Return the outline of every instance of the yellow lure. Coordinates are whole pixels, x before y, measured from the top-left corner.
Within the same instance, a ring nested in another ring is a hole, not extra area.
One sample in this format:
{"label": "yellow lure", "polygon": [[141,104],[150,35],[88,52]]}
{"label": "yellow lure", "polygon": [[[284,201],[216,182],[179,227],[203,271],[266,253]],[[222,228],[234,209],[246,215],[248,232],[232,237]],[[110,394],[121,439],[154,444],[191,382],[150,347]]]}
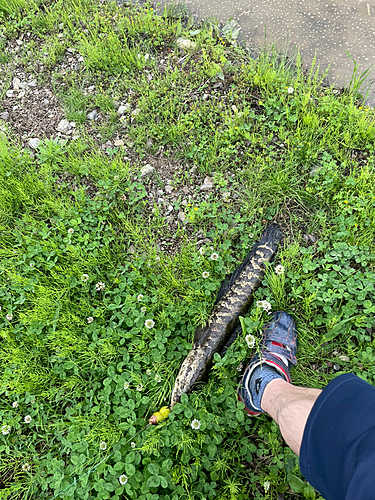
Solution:
{"label": "yellow lure", "polygon": [[150,418],[149,420],[149,424],[157,424],[167,419],[169,415],[170,411],[169,407],[165,406],[158,410],[160,411],[154,413]]}

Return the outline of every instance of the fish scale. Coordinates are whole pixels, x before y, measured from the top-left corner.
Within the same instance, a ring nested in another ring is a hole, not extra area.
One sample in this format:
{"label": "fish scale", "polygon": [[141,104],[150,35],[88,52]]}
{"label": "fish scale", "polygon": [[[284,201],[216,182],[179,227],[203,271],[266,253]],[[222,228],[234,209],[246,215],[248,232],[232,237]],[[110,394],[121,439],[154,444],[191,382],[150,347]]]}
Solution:
{"label": "fish scale", "polygon": [[245,314],[250,304],[253,292],[260,283],[265,271],[265,262],[269,262],[273,259],[282,236],[281,231],[274,222],[264,231],[259,242],[255,244],[244,261],[232,274],[228,281],[223,284],[218,293],[215,307],[209,320],[203,328],[198,327],[195,333],[193,347],[182,364],[174,385],[171,398],[171,408],[179,401],[182,394],[190,391],[195,383],[201,380],[209,370],[215,353],[230,339],[232,344],[234,340],[231,336],[238,323],[239,316]]}

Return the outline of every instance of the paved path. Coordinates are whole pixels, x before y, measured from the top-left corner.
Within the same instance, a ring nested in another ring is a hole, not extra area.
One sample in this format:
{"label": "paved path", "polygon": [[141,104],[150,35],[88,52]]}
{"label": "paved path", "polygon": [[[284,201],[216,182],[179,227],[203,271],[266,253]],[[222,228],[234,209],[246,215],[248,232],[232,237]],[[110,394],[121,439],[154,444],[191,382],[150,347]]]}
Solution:
{"label": "paved path", "polygon": [[[346,85],[350,82],[354,65],[346,52],[349,52],[358,65],[361,73],[375,62],[375,0],[367,0],[360,2],[353,0],[335,0],[334,2],[325,0],[186,0],[186,5],[202,17],[213,16],[224,23],[232,16],[241,26],[243,35],[248,44],[264,44],[266,33],[268,42],[275,42],[279,45],[289,43],[289,48],[299,45],[305,65],[310,65],[316,50],[318,63],[322,69],[326,69],[330,61],[329,81],[338,85]],[[372,95],[369,103],[375,106],[375,70],[370,78]]]}

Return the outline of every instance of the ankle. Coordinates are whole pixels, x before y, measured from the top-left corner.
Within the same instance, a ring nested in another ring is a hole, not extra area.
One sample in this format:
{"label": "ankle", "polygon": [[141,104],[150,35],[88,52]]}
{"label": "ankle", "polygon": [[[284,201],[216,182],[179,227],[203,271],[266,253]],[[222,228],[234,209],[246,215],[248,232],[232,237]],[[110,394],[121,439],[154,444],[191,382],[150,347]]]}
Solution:
{"label": "ankle", "polygon": [[263,411],[267,413],[277,422],[277,418],[275,418],[277,413],[277,404],[276,404],[279,399],[280,393],[291,386],[291,384],[282,378],[278,378],[270,381],[267,385],[264,391],[261,402],[261,407]]}

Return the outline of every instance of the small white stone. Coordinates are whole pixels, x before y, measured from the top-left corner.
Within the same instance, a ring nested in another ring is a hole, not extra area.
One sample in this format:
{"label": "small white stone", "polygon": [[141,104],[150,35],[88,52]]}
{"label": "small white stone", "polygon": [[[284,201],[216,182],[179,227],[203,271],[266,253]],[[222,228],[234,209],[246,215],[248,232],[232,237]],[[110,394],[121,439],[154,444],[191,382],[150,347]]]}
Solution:
{"label": "small white stone", "polygon": [[145,166],[141,168],[141,177],[143,177],[151,175],[153,173],[154,169],[151,165],[147,164]]}
{"label": "small white stone", "polygon": [[36,138],[32,138],[28,141],[28,145],[33,149],[37,149],[40,143],[40,139]]}
{"label": "small white stone", "polygon": [[6,95],[8,98],[12,98],[14,93],[14,90],[8,90],[6,93]]}
{"label": "small white stone", "polygon": [[186,218],[186,214],[185,216],[184,212],[179,212],[178,215],[178,219],[182,222],[184,222]]}
{"label": "small white stone", "polygon": [[173,186],[170,185],[166,185],[165,190],[169,195],[173,190]]}
{"label": "small white stone", "polygon": [[114,141],[114,145],[115,147],[119,147],[124,145],[124,141],[121,139],[116,139],[118,140]]}
{"label": "small white stone", "polygon": [[36,87],[37,85],[37,81],[35,80],[33,80],[29,82],[26,84],[30,87]]}
{"label": "small white stone", "polygon": [[94,110],[92,111],[86,115],[87,119],[90,120],[95,120],[95,117],[96,119],[98,113],[96,112],[98,111]]}
{"label": "small white stone", "polygon": [[200,190],[205,191],[212,189],[214,185],[213,182],[213,178],[209,177],[206,177],[204,180],[203,184],[200,186]]}
{"label": "small white stone", "polygon": [[350,358],[348,356],[342,355],[337,358],[341,360],[341,361],[348,362],[350,361]]}
{"label": "small white stone", "polygon": [[131,112],[132,116],[136,117],[140,112],[140,110],[141,109],[137,108],[135,109]]}
{"label": "small white stone", "polygon": [[15,77],[13,80],[13,90],[19,91],[20,87],[21,82],[19,78]]}
{"label": "small white stone", "polygon": [[176,41],[178,48],[183,49],[193,49],[196,47],[196,43],[191,41],[191,40],[180,38]]}
{"label": "small white stone", "polygon": [[78,58],[78,62],[84,62],[84,58],[85,57],[81,56]]}
{"label": "small white stone", "polygon": [[62,133],[65,134],[69,131],[71,127],[69,121],[65,119],[62,119],[58,124],[56,128],[57,131]]}
{"label": "small white stone", "polygon": [[120,106],[117,111],[118,115],[122,116],[123,115],[130,110],[130,104],[127,104]]}

